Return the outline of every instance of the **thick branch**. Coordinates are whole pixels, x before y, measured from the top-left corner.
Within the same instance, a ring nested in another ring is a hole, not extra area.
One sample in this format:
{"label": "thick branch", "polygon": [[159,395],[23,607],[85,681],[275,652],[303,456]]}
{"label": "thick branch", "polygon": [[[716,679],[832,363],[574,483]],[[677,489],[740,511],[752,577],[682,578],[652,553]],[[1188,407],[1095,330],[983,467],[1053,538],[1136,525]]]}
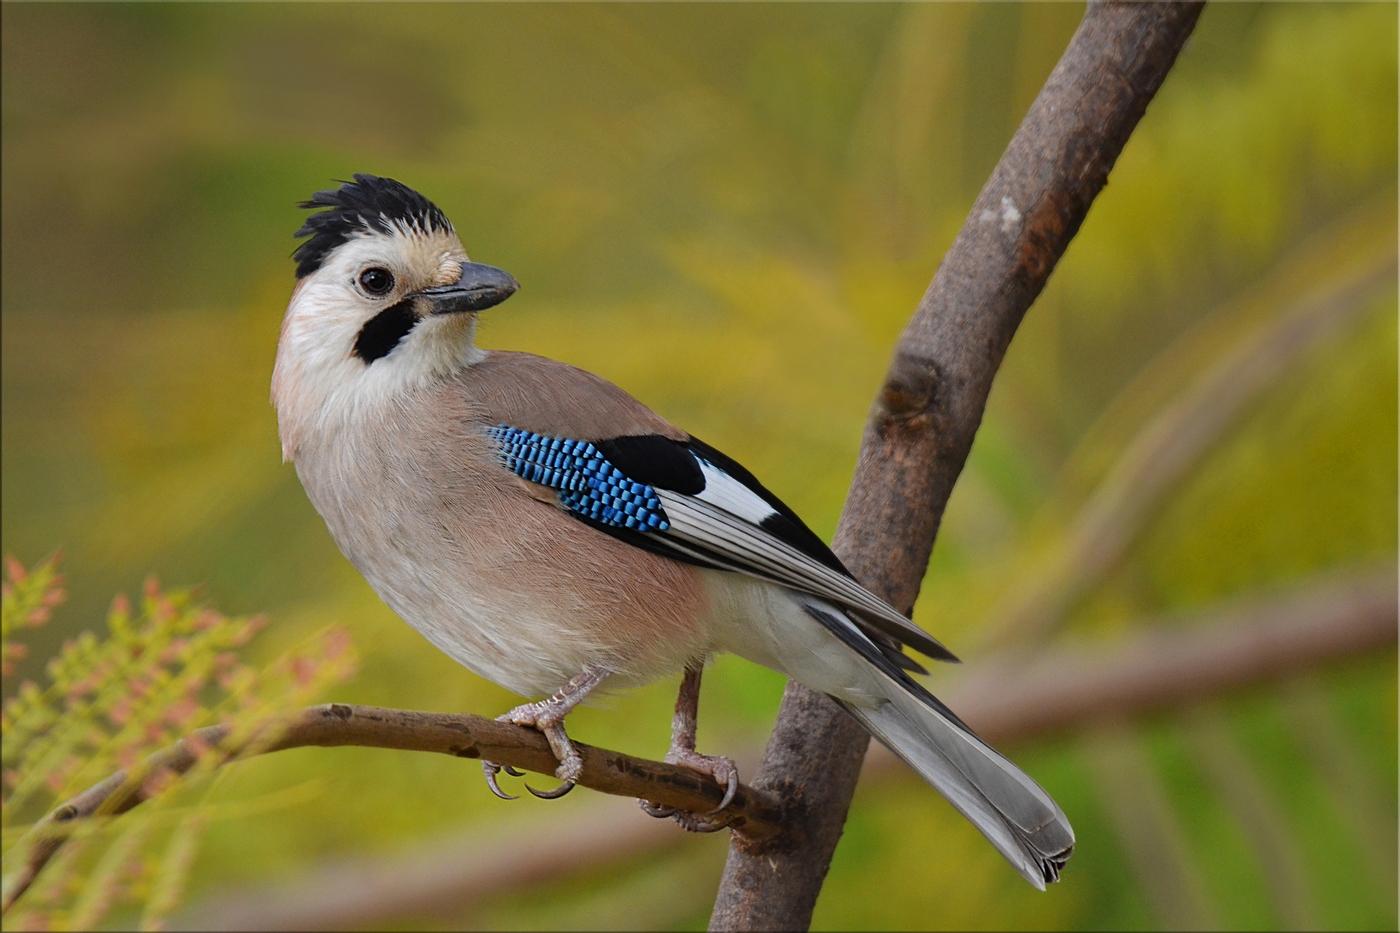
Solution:
{"label": "thick branch", "polygon": [[[901,339],[865,433],[856,471],[834,548],[859,579],[896,606],[909,609],[916,598],[947,499],[970,450],[994,377],[1014,332],[1079,227],[1128,138],[1174,62],[1201,11],[1201,3],[1098,3],[1090,5],[1083,22],[997,165]],[[850,803],[868,737],[827,699],[790,683],[755,786],[794,801],[793,815],[780,833],[758,845],[735,836],[711,920],[712,929],[806,929]]]}
{"label": "thick branch", "polygon": [[[912,607],[949,493],[970,449],[992,380],[1015,330],[1083,219],[1126,140],[1167,73],[1201,10],[1197,3],[1161,5],[1104,4],[1091,6],[1082,25],[1003,156],[902,338],[866,433],[836,544],[837,552],[867,585],[901,607]],[[739,826],[711,924],[720,928],[806,927],[849,805],[867,738],[823,698],[790,686],[755,788],[742,788],[732,807]],[[310,745],[363,745],[489,758],[538,771],[551,772],[555,762],[539,733],[475,717],[334,705],[307,709],[258,752]],[[694,772],[580,745],[586,763],[580,784],[701,813],[719,802],[718,788]],[[119,772],[61,807],[40,826],[28,860],[3,895],[7,908],[67,838],[60,827],[80,817],[123,812],[146,799],[146,783]],[[224,727],[213,727],[156,755],[147,767],[184,773],[197,763],[196,745],[216,746],[228,736]]]}
{"label": "thick branch", "polygon": [[[212,749],[226,761],[249,755],[307,746],[360,746],[441,753],[459,757],[490,760],[550,775],[558,764],[541,732],[473,715],[420,712],[343,704],[329,704],[305,709],[277,728],[275,738],[245,742],[241,748],[223,748],[230,729],[224,725],[208,726],[148,758],[137,778],[124,771],[117,772],[55,809],[33,829],[24,864],[4,882],[3,909],[8,910],[68,838],[67,828],[80,818],[123,813],[150,798],[151,778],[162,772],[185,774],[200,761],[200,749]],[[695,813],[709,812],[719,805],[724,792],[712,779],[683,767],[643,759],[575,742],[585,764],[578,784],[606,793],[648,800]],[[774,833],[784,817],[775,797],[742,785],[726,812],[735,830],[758,840]]]}

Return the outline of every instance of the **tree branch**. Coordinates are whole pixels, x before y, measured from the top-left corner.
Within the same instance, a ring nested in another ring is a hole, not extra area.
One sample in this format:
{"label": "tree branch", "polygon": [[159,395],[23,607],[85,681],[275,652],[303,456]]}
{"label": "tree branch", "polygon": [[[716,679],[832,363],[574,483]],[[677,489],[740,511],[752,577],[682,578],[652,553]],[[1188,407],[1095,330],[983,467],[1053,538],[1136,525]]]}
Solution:
{"label": "tree branch", "polygon": [[1183,703],[1200,701],[1392,647],[1396,644],[1396,571],[1387,565],[1335,574],[1285,592],[1254,597],[1185,618],[1142,623],[1147,630],[1092,651],[1080,648],[1044,649],[1031,658],[1010,651],[970,671],[950,695],[980,734],[997,741],[1013,741],[1071,731],[1132,717],[1179,710]]}
{"label": "tree branch", "polygon": [[[442,753],[458,757],[489,760],[550,775],[558,764],[543,735],[538,731],[473,715],[421,712],[342,704],[309,707],[274,727],[275,731],[224,748],[231,732],[228,724],[203,728],[151,757],[135,772],[118,771],[55,809],[32,829],[24,863],[4,884],[3,910],[8,910],[65,842],[77,820],[93,816],[121,814],[150,798],[161,774],[184,775],[212,749],[223,757],[219,764],[258,754],[299,747],[359,746]],[[644,759],[574,742],[585,763],[578,784],[606,793],[648,800],[695,813],[707,813],[719,805],[724,792],[711,778],[679,766]],[[756,840],[774,834],[784,818],[781,804],[773,795],[741,785],[726,812],[731,828]]]}
{"label": "tree branch", "polygon": [[[914,604],[948,496],[969,452],[995,375],[1015,330],[1081,224],[1129,136],[1170,69],[1201,11],[1201,3],[1142,4],[1092,2],[1079,28],[993,172],[901,338],[869,422],[834,548],[856,577],[895,606],[908,610]],[[791,816],[781,832],[759,844],[735,836],[710,923],[712,929],[806,929],[850,804],[868,736],[828,699],[790,683],[755,786],[794,802]]]}
{"label": "tree branch", "polygon": [[[1308,581],[1285,592],[1251,597],[1183,618],[1134,624],[1131,630],[1148,629],[1104,644],[1060,646],[1034,659],[1004,656],[969,668],[947,691],[947,698],[988,741],[1010,744],[1089,731],[1154,715],[1171,715],[1217,699],[1393,649],[1397,637],[1395,569],[1390,565],[1351,570]],[[483,853],[477,829],[433,841],[417,841],[404,853],[374,858],[360,857],[323,866],[292,879],[226,891],[176,920],[176,928],[210,930],[342,929],[389,926],[406,915],[459,918],[474,905],[548,881],[555,884],[580,871],[597,871],[681,844],[688,838],[674,826],[598,805],[566,823],[551,822],[537,835],[522,830],[507,850]],[[871,749],[865,778],[878,781],[909,777],[910,771],[882,746]]]}
{"label": "tree branch", "polygon": [[999,645],[1027,647],[1043,641],[1065,622],[1072,608],[1123,560],[1129,549],[1172,493],[1258,398],[1296,361],[1376,307],[1375,299],[1395,285],[1396,259],[1389,249],[1381,249],[1321,288],[1311,289],[1246,340],[1224,354],[1146,424],[1134,436],[1072,521],[1046,568],[1021,578],[1005,609],[993,623],[986,640]]}
{"label": "tree branch", "polygon": [[[984,665],[955,684],[950,695],[977,730],[993,741],[1015,741],[1169,709],[1395,645],[1395,571],[1388,567],[1341,574],[1285,594],[1224,607],[1185,625],[1155,625],[1143,634],[1102,649],[1064,648],[1029,663],[1021,657]],[[150,798],[151,777],[189,772],[211,750],[225,756],[220,764],[257,754],[299,747],[365,746],[490,759],[549,774],[557,762],[537,731],[471,715],[432,713],[342,704],[309,707],[277,726],[274,736],[244,740],[239,747],[227,747],[228,725],[204,727],[149,758],[135,775],[119,771],[58,807],[32,831],[25,863],[5,885],[4,908],[14,903],[68,838],[66,829],[85,817],[121,814]],[[584,758],[583,785],[613,795],[654,800],[694,812],[706,812],[718,803],[722,792],[710,779],[688,770],[574,742]],[[732,806],[738,830],[756,841],[776,835],[784,817],[778,800],[742,786]],[[251,906],[233,926],[240,928],[339,925],[340,920],[266,922],[266,914]],[[491,877],[539,877],[539,871],[511,871],[497,860],[486,870]],[[895,772],[896,759],[880,748],[871,765],[880,774]],[[638,819],[639,833],[625,838],[663,838],[640,827],[668,830],[661,823]],[[568,863],[563,851],[554,851],[548,864]],[[460,888],[459,869],[451,869],[449,887]],[[596,850],[596,828],[583,834]],[[265,907],[277,901],[260,897],[252,900]],[[362,899],[335,898],[344,906]],[[422,884],[405,889],[424,893]]]}
{"label": "tree branch", "polygon": [[[1011,142],[901,339],[869,423],[835,547],[857,577],[898,607],[912,607],[948,496],[967,456],[994,376],[1015,330],[1073,236],[1131,132],[1173,63],[1201,10],[1200,3],[1156,4],[1092,3],[1073,40]],[[755,786],[742,788],[732,805],[737,831],[711,922],[715,928],[805,928],[845,818],[868,737],[827,699],[790,685]],[[360,745],[483,757],[549,774],[557,762],[539,733],[487,719],[333,704],[304,710],[270,741],[220,753],[258,753],[302,746]],[[36,828],[28,859],[3,892],[4,909],[18,898],[67,839],[66,827],[82,816],[123,813],[149,797],[147,776],[159,772],[186,773],[200,760],[199,747],[218,747],[229,735],[227,727],[214,725],[155,755],[135,777],[120,771],[57,809]],[[586,762],[580,783],[607,793],[643,798],[702,813],[719,803],[718,787],[693,771],[578,744]]]}

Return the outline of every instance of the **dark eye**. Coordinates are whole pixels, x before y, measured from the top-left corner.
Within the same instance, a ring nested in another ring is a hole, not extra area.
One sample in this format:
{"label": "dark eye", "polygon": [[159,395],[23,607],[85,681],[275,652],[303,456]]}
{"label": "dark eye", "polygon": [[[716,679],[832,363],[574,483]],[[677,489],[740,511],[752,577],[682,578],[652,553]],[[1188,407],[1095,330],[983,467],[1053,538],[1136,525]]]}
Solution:
{"label": "dark eye", "polygon": [[380,296],[387,294],[394,287],[395,281],[393,275],[386,269],[379,267],[370,267],[361,272],[359,276],[359,284],[369,295]]}

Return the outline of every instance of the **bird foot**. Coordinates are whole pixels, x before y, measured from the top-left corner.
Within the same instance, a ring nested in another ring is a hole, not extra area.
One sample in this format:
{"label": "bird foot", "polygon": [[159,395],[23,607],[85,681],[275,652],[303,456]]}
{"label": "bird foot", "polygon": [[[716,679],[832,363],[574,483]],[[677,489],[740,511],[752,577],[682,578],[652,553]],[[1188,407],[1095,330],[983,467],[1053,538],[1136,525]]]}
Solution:
{"label": "bird foot", "polygon": [[719,831],[728,827],[731,818],[724,816],[702,815],[657,804],[641,799],[637,801],[642,810],[649,815],[658,818],[669,818],[674,820],[680,827],[689,832],[702,833],[710,833]]}
{"label": "bird foot", "polygon": [[[547,700],[521,705],[498,717],[496,720],[535,729],[545,736],[559,764],[554,773],[563,783],[550,791],[539,791],[527,784],[525,788],[532,795],[542,799],[557,799],[569,793],[576,785],[583,768],[582,758],[567,736],[563,726],[563,705],[557,696]],[[522,776],[522,772],[510,766],[502,766],[495,762],[482,761],[487,786],[494,795],[505,800],[517,799],[516,795],[507,794],[499,787],[498,776],[502,771],[512,776]]]}
{"label": "bird foot", "polygon": [[725,757],[701,755],[692,749],[673,747],[664,758],[667,763],[681,765],[700,772],[710,777],[726,791],[717,808],[703,814],[697,814],[643,800],[638,801],[642,810],[653,817],[674,819],[686,831],[702,833],[714,832],[727,827],[729,819],[722,814],[732,801],[739,786],[738,772],[733,760]]}

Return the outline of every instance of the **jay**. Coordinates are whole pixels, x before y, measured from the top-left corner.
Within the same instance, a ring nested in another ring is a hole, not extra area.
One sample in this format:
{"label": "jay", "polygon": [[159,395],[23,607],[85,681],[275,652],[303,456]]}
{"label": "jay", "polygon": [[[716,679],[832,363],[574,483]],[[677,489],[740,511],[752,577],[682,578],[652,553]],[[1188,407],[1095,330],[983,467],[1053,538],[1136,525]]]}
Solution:
{"label": "jay", "polygon": [[[799,517],[740,464],[658,415],[609,381],[566,364],[526,353],[482,350],[474,342],[477,314],[507,299],[519,286],[506,272],[470,260],[446,215],[423,195],[392,179],[357,173],[352,181],[312,196],[294,257],[297,280],[281,330],[272,384],[282,449],[342,552],[390,607],[439,649],[473,672],[523,696],[543,696],[500,717],[543,732],[559,762],[560,788],[537,796],[558,796],[572,787],[582,764],[564,729],[565,716],[590,693],[682,674],[668,761],[699,770],[733,794],[738,780],[732,761],[695,751],[695,719],[703,663],[722,650],[764,665],[829,696],[946,797],[1033,886],[1056,880],[1074,845],[1074,833],[1061,809],[1034,781],[983,741],[913,676],[925,669],[901,649],[953,661],[945,647],[859,583]],[[499,766],[487,762],[487,785],[500,796]],[[703,820],[676,813],[683,825],[702,829]],[[673,815],[643,802],[653,815]]]}

